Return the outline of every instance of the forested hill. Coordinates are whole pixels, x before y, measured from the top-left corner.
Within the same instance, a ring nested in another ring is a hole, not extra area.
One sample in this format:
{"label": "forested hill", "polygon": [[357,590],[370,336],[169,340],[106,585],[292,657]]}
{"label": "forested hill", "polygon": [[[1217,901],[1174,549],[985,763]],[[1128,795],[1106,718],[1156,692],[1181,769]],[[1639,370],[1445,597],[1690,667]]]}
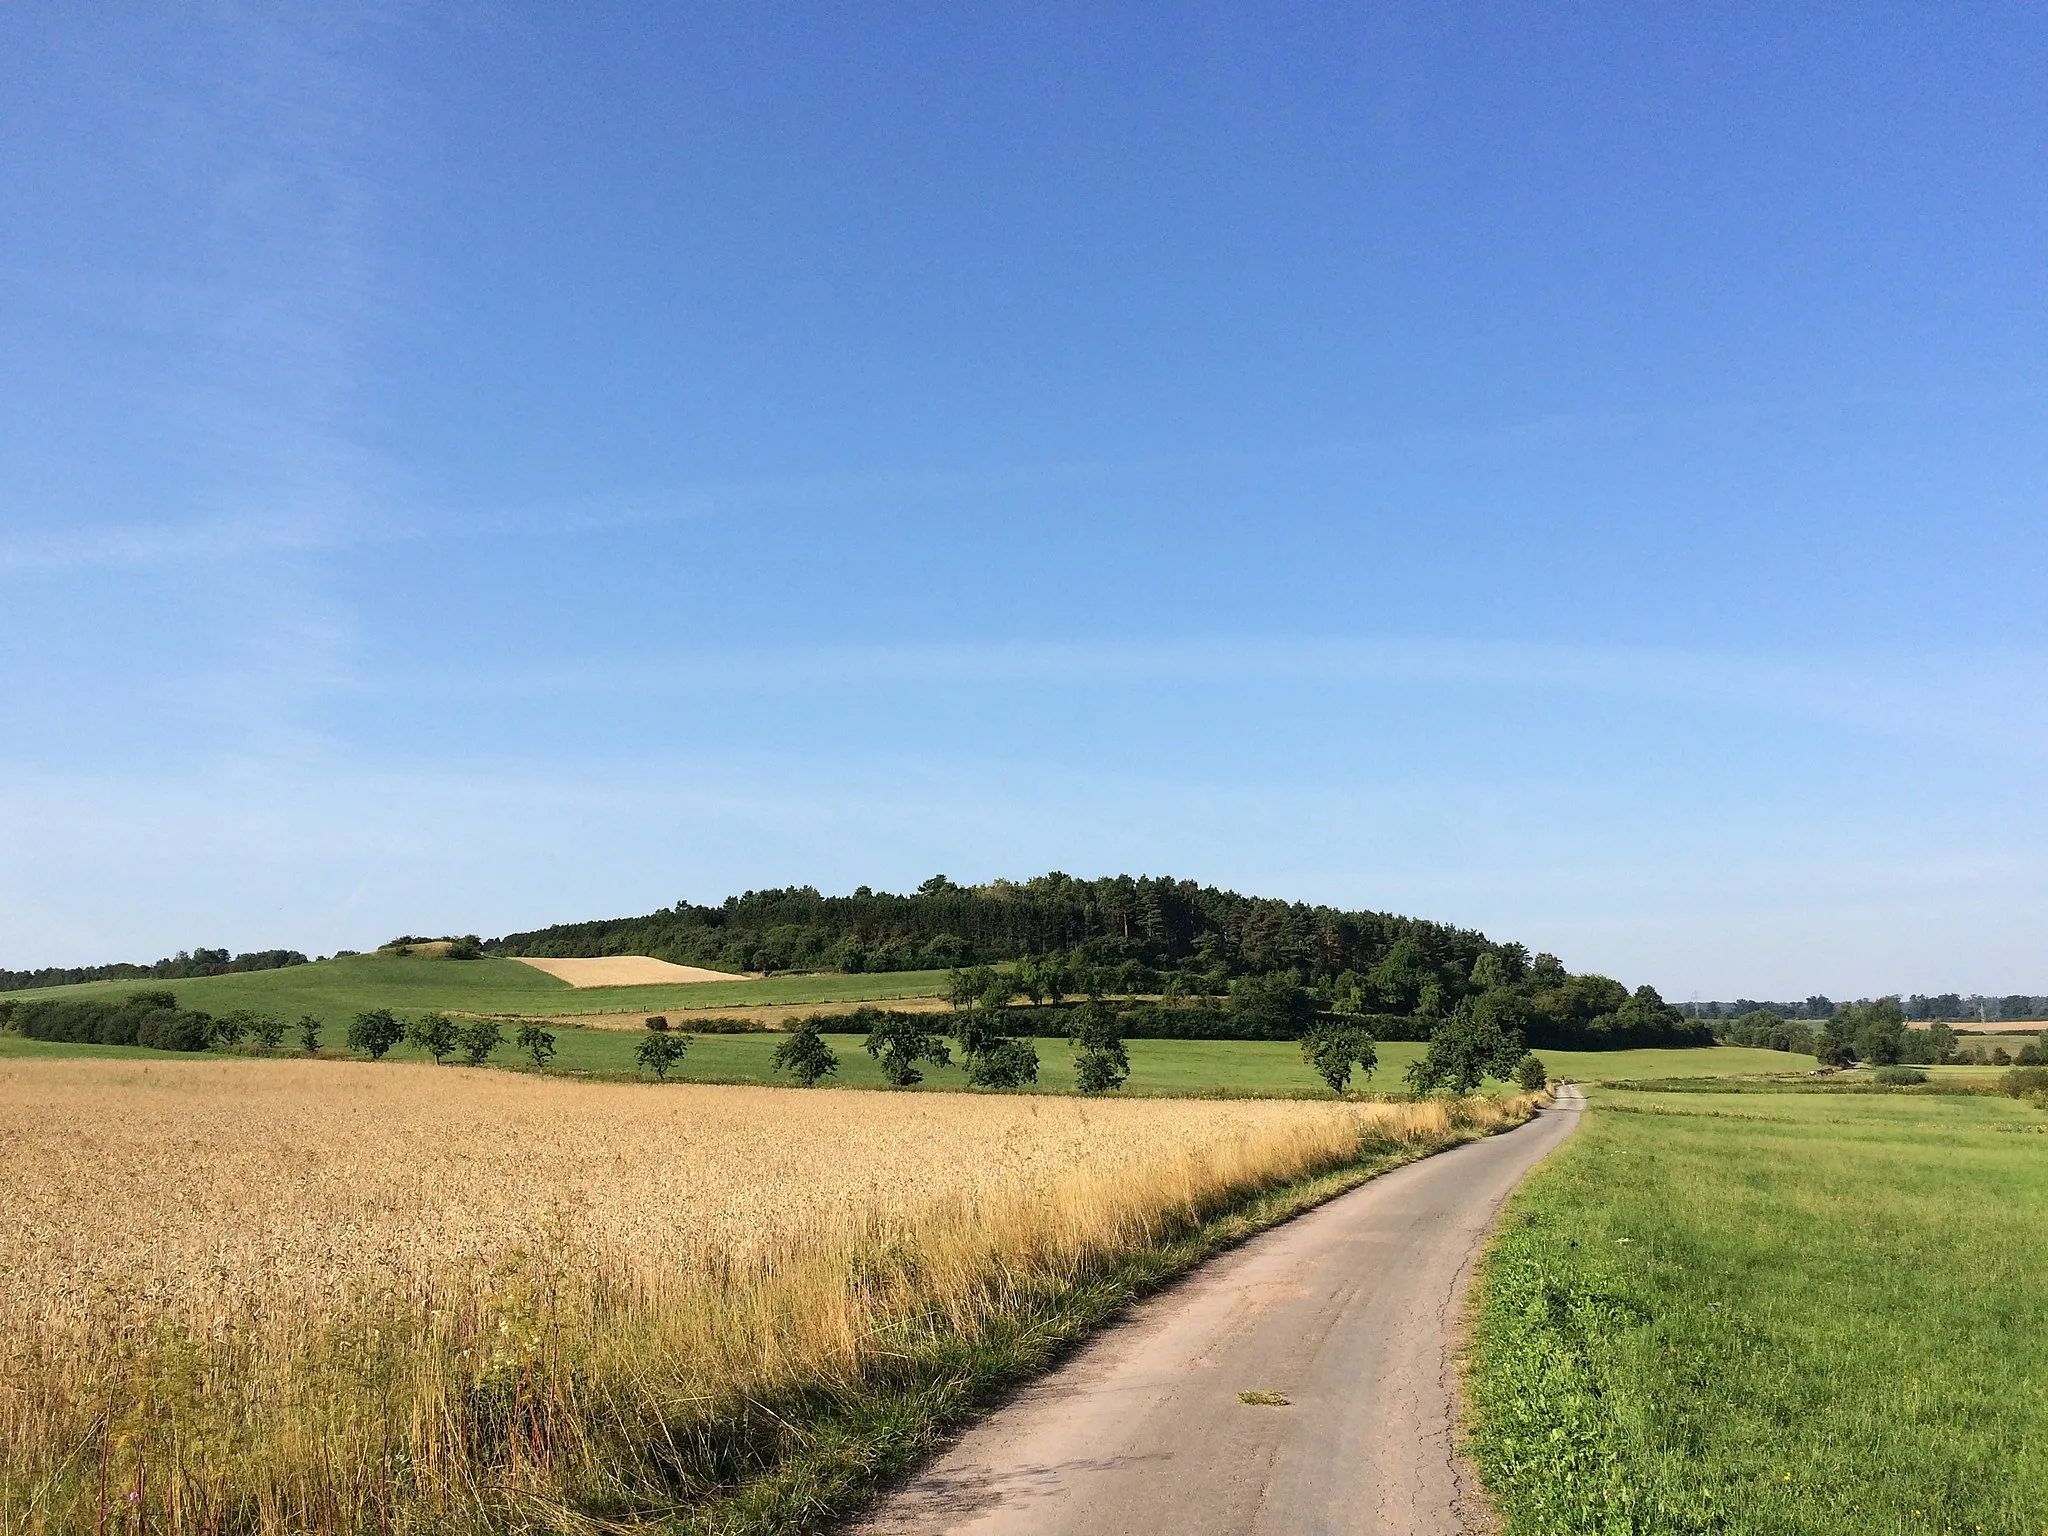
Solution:
{"label": "forested hill", "polygon": [[906,896],[859,889],[849,897],[825,897],[811,887],[750,892],[713,907],[684,903],[646,916],[563,925],[486,942],[490,953],[543,958],[638,954],[733,971],[826,970],[868,972],[955,968],[1029,960],[1017,973],[1029,983],[1059,977],[1056,987],[1184,1001],[1230,997],[1232,1010],[1266,995],[1265,979],[1294,992],[1300,1006],[1371,1018],[1381,1038],[1420,1038],[1467,998],[1504,1009],[1549,1045],[1710,1043],[1708,1026],[1685,1020],[1648,986],[1632,993],[1608,977],[1569,974],[1556,958],[1467,929],[1387,913],[1357,912],[1244,895],[1166,878],[1077,879],[1055,872],[1025,882],[963,887],[937,876]]}
{"label": "forested hill", "polygon": [[941,875],[903,896],[860,888],[851,896],[827,897],[810,887],[751,891],[714,907],[683,903],[648,915],[561,925],[486,942],[485,949],[510,956],[569,957],[632,953],[718,968],[751,971],[827,969],[852,972],[939,969],[1067,952],[1098,967],[1134,960],[1159,970],[1222,969],[1233,975],[1292,970],[1305,979],[1370,970],[1406,938],[1429,970],[1463,979],[1484,952],[1525,959],[1521,946],[1496,946],[1479,932],[1385,913],[1357,912],[1236,894],[1169,878],[1112,877],[1087,881],[1055,873],[1024,881],[962,887]]}

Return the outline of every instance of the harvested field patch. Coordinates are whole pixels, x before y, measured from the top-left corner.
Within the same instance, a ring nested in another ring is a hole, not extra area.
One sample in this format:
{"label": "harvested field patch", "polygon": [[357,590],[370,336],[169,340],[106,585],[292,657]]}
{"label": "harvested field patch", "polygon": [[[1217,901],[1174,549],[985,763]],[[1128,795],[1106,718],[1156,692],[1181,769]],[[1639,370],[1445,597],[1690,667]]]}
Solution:
{"label": "harvested field patch", "polygon": [[746,981],[753,978],[699,967],[680,965],[646,956],[611,956],[590,958],[510,958],[579,988]]}
{"label": "harvested field patch", "polygon": [[462,1069],[318,1061],[10,1060],[0,1072],[0,1390],[0,1526],[25,1528],[31,1502],[50,1530],[87,1530],[107,1486],[153,1531],[614,1529],[673,1518],[750,1468],[772,1467],[822,1402],[867,1389],[934,1340],[977,1337],[1124,1255],[1164,1241],[1261,1190],[1351,1163],[1364,1147],[1425,1149],[1521,1115],[1520,1105],[1134,1101],[588,1084]]}

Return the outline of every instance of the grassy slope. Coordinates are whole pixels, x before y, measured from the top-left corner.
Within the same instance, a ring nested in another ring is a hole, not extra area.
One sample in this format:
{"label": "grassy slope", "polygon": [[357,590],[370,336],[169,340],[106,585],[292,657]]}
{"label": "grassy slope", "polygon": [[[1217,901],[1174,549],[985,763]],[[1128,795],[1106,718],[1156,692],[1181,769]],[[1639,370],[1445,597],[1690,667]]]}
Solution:
{"label": "grassy slope", "polygon": [[168,982],[114,981],[0,994],[0,998],[123,997],[143,987],[173,990],[182,1005],[218,1013],[244,1008],[296,1018],[309,1013],[338,1027],[356,1013],[384,1006],[403,1013],[441,1010],[545,1016],[612,1011],[668,1011],[747,1004],[854,1002],[882,998],[935,995],[945,989],[946,973],[931,971],[852,976],[792,976],[766,980],[579,989],[517,961],[489,957],[471,961],[366,954],[276,970]]}
{"label": "grassy slope", "polygon": [[[1133,1041],[1128,1045],[1133,1070],[1128,1092],[1167,1095],[1222,1093],[1293,1095],[1324,1091],[1292,1044],[1268,1042]],[[1642,1077],[1679,1070],[1697,1076],[1799,1070],[1812,1064],[1809,1058],[1735,1048],[1704,1050],[1549,1054],[1551,1070],[1586,1079]],[[780,1034],[697,1035],[674,1080],[775,1082],[771,1059]],[[635,1070],[634,1054],[643,1036],[639,1032],[563,1028],[555,1031],[558,1053],[551,1066],[560,1071],[631,1075]],[[841,1061],[838,1082],[849,1087],[883,1087],[881,1075],[855,1035],[826,1036]],[[180,1053],[146,1052],[130,1048],[71,1046],[0,1036],[0,1056],[56,1054],[177,1057]],[[1073,1089],[1072,1053],[1064,1039],[1037,1040],[1041,1063],[1040,1089],[1065,1093]],[[1380,1046],[1381,1066],[1371,1080],[1353,1086],[1388,1091],[1402,1088],[1401,1073],[1425,1049],[1417,1043],[1388,1043]],[[967,1085],[958,1065],[948,1068],[926,1068],[926,1087],[957,1090]],[[509,1040],[493,1060],[505,1065],[521,1061]],[[343,1039],[338,1019],[324,1042],[338,1048]],[[410,1047],[399,1047],[392,1059],[421,1059]]]}
{"label": "grassy slope", "polygon": [[1486,1261],[1470,1383],[1477,1455],[1512,1533],[1886,1533],[1961,1532],[2034,1536],[2048,1527],[2048,1116],[2017,1101],[1991,1097],[1659,1094],[1598,1092],[1584,1128],[1517,1195]]}

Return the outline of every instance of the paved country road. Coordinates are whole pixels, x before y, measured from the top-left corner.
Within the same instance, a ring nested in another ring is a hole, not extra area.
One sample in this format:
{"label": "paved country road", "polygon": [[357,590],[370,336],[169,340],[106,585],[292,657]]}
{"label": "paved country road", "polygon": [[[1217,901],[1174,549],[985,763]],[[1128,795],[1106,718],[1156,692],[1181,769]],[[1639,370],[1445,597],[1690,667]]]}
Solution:
{"label": "paved country road", "polygon": [[[1407,1165],[1238,1247],[1143,1303],[971,1429],[904,1487],[883,1498],[854,1530],[896,1536],[1336,1536],[1452,1536],[1483,1527],[1483,1503],[1453,1451],[1451,1334],[1466,1279],[1499,1206],[1527,1172],[1577,1125],[1584,1098],[1566,1087],[1554,1107],[1526,1126]],[[1242,1405],[1241,1391],[1279,1392],[1288,1406]]]}

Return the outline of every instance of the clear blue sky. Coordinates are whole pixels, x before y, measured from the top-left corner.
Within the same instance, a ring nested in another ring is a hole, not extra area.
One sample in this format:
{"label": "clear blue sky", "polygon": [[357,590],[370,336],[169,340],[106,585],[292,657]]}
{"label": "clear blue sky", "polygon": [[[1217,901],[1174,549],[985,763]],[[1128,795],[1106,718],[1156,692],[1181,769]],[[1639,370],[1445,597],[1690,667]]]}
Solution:
{"label": "clear blue sky", "polygon": [[2038,5],[1561,7],[754,4],[0,7],[0,966],[148,958],[185,946],[363,948],[402,930],[493,932],[789,883],[906,888],[922,878],[1139,871],[1467,923],[1680,997],[2048,987],[2048,504],[2048,15]]}

